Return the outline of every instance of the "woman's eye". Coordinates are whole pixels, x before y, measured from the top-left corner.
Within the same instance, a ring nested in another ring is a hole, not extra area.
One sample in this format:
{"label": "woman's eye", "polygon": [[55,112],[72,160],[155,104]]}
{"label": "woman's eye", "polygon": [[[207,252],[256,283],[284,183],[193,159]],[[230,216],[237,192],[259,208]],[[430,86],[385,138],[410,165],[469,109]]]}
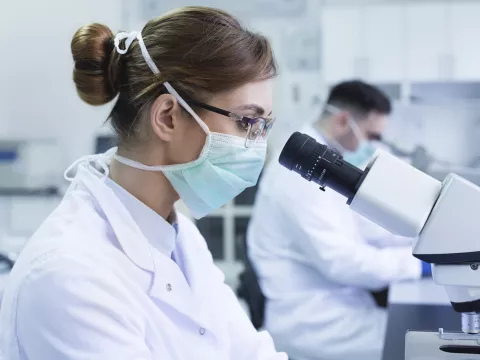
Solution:
{"label": "woman's eye", "polygon": [[243,121],[237,121],[237,124],[238,128],[242,131],[246,131],[244,132],[248,131],[249,124],[247,122]]}

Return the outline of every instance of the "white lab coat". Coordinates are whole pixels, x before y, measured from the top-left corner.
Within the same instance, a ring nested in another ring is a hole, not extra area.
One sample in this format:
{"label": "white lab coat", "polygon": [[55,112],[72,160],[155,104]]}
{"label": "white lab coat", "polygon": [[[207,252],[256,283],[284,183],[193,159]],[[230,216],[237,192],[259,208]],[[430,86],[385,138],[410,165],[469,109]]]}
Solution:
{"label": "white lab coat", "polygon": [[[363,224],[359,224],[360,219],[346,204],[346,199],[332,190],[320,191],[317,184],[308,182],[299,175],[284,168],[275,161],[266,170],[261,182],[248,232],[249,253],[257,271],[262,289],[267,299],[265,326],[272,336],[278,349],[285,351],[295,360],[316,359],[380,359],[387,319],[385,310],[377,307],[369,291],[384,288],[393,281],[419,278],[421,274],[421,263],[411,255],[410,240],[394,236],[365,219]],[[314,127],[310,126],[300,130],[316,138],[320,142],[325,143]],[[375,236],[362,235],[369,227],[375,229]]]}
{"label": "white lab coat", "polygon": [[178,217],[178,234],[173,226],[91,166],[79,165],[77,175],[64,199],[29,242],[14,267],[5,293],[0,316],[0,360],[117,360],[268,359],[287,359],[285,354],[276,353],[269,334],[256,332],[228,286],[224,284],[224,276],[215,266],[204,239],[194,225],[182,215]]}

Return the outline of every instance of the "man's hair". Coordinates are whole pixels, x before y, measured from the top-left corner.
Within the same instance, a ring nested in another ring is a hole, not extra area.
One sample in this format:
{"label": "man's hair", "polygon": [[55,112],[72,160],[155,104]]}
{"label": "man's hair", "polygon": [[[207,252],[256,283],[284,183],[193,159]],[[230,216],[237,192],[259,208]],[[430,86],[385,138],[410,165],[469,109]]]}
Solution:
{"label": "man's hair", "polygon": [[368,116],[370,112],[375,112],[386,115],[390,114],[391,110],[391,104],[389,98],[378,88],[358,80],[353,80],[340,83],[333,87],[330,92],[329,96],[327,100],[327,104],[332,105],[342,110],[350,111],[356,118],[360,118],[362,119]]}

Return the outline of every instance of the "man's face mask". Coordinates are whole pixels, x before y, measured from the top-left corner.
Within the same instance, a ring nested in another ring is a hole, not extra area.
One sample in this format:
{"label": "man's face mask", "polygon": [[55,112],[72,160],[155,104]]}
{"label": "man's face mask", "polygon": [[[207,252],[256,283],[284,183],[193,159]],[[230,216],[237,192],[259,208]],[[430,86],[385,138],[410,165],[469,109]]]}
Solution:
{"label": "man's face mask", "polygon": [[356,122],[349,117],[349,125],[358,141],[358,145],[356,151],[348,151],[343,154],[343,158],[348,162],[353,165],[361,169],[365,169],[368,163],[375,153],[376,149],[371,140],[369,140],[362,136],[362,133]]}
{"label": "man's face mask", "polygon": [[[356,150],[352,151],[347,150],[337,141],[332,139],[333,145],[341,152],[344,159],[351,164],[361,169],[365,169],[377,148],[373,145],[373,141],[381,141],[381,135],[377,134],[373,134],[366,137],[363,135],[361,130],[355,120],[350,115],[348,118],[348,124],[357,140],[358,144]],[[331,105],[326,105],[326,110],[332,113],[339,113],[343,110]]]}

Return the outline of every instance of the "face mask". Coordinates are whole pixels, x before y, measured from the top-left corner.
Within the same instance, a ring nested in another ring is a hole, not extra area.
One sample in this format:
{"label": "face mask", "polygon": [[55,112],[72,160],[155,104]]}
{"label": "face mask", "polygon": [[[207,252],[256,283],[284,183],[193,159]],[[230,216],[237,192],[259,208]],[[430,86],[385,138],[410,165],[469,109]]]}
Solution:
{"label": "face mask", "polygon": [[374,155],[376,151],[375,147],[368,141],[364,140],[365,141],[361,141],[358,147],[355,151],[345,153],[343,157],[345,161],[346,161],[360,169],[364,170]]}
{"label": "face mask", "polygon": [[358,142],[358,148],[354,151],[346,151],[343,156],[346,161],[360,169],[364,170],[375,153],[376,149],[373,145],[371,141],[365,140],[361,135],[361,131],[356,123],[351,119],[349,119],[349,124]]}
{"label": "face mask", "polygon": [[245,138],[225,134],[210,132],[207,126],[200,118],[169,84],[165,83],[166,88],[193,117],[207,134],[206,142],[198,159],[184,164],[161,166],[148,166],[115,154],[114,158],[121,163],[134,168],[150,171],[161,171],[168,179],[194,217],[198,219],[219,208],[238,195],[248,187],[254,186],[257,182],[265,161],[266,153],[266,141],[258,142],[249,148],[245,148]]}
{"label": "face mask", "polygon": [[[360,129],[357,124],[353,119],[349,117],[348,119],[350,128],[351,128],[354,135],[357,139],[358,143],[357,149],[354,151],[350,151],[346,149],[334,139],[329,139],[333,144],[333,146],[337,148],[337,150],[342,152],[342,155],[345,160],[346,161],[360,169],[365,169],[368,164],[370,160],[374,155],[376,151],[376,149],[372,142],[367,140],[363,137]],[[340,109],[332,105],[327,104],[325,107],[325,111],[328,111],[334,113],[339,113],[342,111]]]}

